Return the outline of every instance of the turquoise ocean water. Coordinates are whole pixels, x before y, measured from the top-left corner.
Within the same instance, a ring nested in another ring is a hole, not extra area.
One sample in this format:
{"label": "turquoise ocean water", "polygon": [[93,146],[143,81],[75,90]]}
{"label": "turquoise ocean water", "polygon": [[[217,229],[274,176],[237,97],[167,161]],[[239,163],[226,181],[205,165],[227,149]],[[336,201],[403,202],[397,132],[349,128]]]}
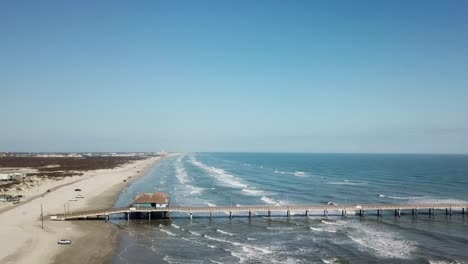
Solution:
{"label": "turquoise ocean water", "polygon": [[[243,213],[230,220],[225,213],[221,213],[210,220],[206,215],[195,215],[191,221],[187,215],[176,215],[170,220],[132,220],[128,222],[118,219],[113,220],[124,229],[120,245],[112,263],[378,263],[468,263],[468,215],[464,216],[457,212],[451,217],[440,211],[432,218],[425,211],[414,217],[409,212],[396,219],[390,211],[380,219],[371,211],[363,218],[351,213],[348,217],[332,216],[325,218],[318,213],[309,217],[300,216],[305,212],[298,212],[290,218],[285,217],[285,213],[278,213],[270,219],[262,215],[257,215],[250,219]],[[455,202],[468,201],[468,155],[306,154],[226,153],[187,153],[173,156],[165,159],[145,176],[128,187],[119,197],[116,206],[125,206],[140,192],[164,191],[170,194],[172,205],[192,205],[197,206],[265,204],[272,205],[323,203],[334,203],[338,204]]]}

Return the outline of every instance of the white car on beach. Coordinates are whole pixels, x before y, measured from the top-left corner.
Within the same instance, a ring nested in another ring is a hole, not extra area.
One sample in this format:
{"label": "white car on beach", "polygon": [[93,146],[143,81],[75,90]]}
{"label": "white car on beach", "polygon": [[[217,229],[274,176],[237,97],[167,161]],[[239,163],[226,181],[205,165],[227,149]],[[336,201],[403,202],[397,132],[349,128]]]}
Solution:
{"label": "white car on beach", "polygon": [[60,238],[57,242],[57,244],[62,245],[69,245],[71,244],[71,240],[61,239]]}

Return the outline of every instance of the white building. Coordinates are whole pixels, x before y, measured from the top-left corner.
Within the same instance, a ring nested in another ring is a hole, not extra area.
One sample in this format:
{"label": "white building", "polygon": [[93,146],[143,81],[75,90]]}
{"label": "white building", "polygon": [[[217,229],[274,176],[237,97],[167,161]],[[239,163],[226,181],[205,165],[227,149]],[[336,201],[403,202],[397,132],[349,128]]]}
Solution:
{"label": "white building", "polygon": [[23,180],[24,174],[25,173],[8,173],[4,174],[0,174],[0,181],[12,181],[21,182]]}

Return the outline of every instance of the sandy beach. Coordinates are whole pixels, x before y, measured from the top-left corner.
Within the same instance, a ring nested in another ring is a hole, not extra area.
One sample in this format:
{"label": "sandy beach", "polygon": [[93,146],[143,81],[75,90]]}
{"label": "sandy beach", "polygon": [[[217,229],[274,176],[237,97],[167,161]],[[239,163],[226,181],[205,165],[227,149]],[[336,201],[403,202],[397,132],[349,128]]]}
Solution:
{"label": "sandy beach", "polygon": [[[72,212],[78,210],[88,210],[111,207],[119,194],[130,182],[144,175],[160,160],[159,156],[146,159],[134,161],[113,169],[96,170],[85,172],[83,176],[68,177],[61,180],[45,182],[32,190],[24,190],[27,199],[15,206],[1,205],[0,210],[0,249],[0,263],[102,263],[108,261],[113,253],[118,241],[118,228],[112,224],[101,221],[74,222],[56,221],[45,221],[43,230],[41,226],[40,212],[42,203],[44,215],[61,212],[68,208]],[[82,189],[81,194],[86,198],[76,201],[68,201],[75,197],[74,188]],[[67,239],[72,240],[72,245],[57,245],[57,239]],[[52,191],[42,196],[48,189]]]}

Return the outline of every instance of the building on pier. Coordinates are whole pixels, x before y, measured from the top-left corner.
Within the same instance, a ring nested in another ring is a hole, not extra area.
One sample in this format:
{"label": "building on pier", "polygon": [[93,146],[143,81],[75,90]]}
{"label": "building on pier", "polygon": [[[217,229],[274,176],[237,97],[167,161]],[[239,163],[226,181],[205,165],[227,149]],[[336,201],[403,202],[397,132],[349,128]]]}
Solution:
{"label": "building on pier", "polygon": [[166,208],[169,206],[170,200],[169,196],[165,193],[161,192],[156,192],[154,193],[140,193],[134,200],[131,205],[131,207],[134,207],[138,208],[142,207],[147,208]]}

